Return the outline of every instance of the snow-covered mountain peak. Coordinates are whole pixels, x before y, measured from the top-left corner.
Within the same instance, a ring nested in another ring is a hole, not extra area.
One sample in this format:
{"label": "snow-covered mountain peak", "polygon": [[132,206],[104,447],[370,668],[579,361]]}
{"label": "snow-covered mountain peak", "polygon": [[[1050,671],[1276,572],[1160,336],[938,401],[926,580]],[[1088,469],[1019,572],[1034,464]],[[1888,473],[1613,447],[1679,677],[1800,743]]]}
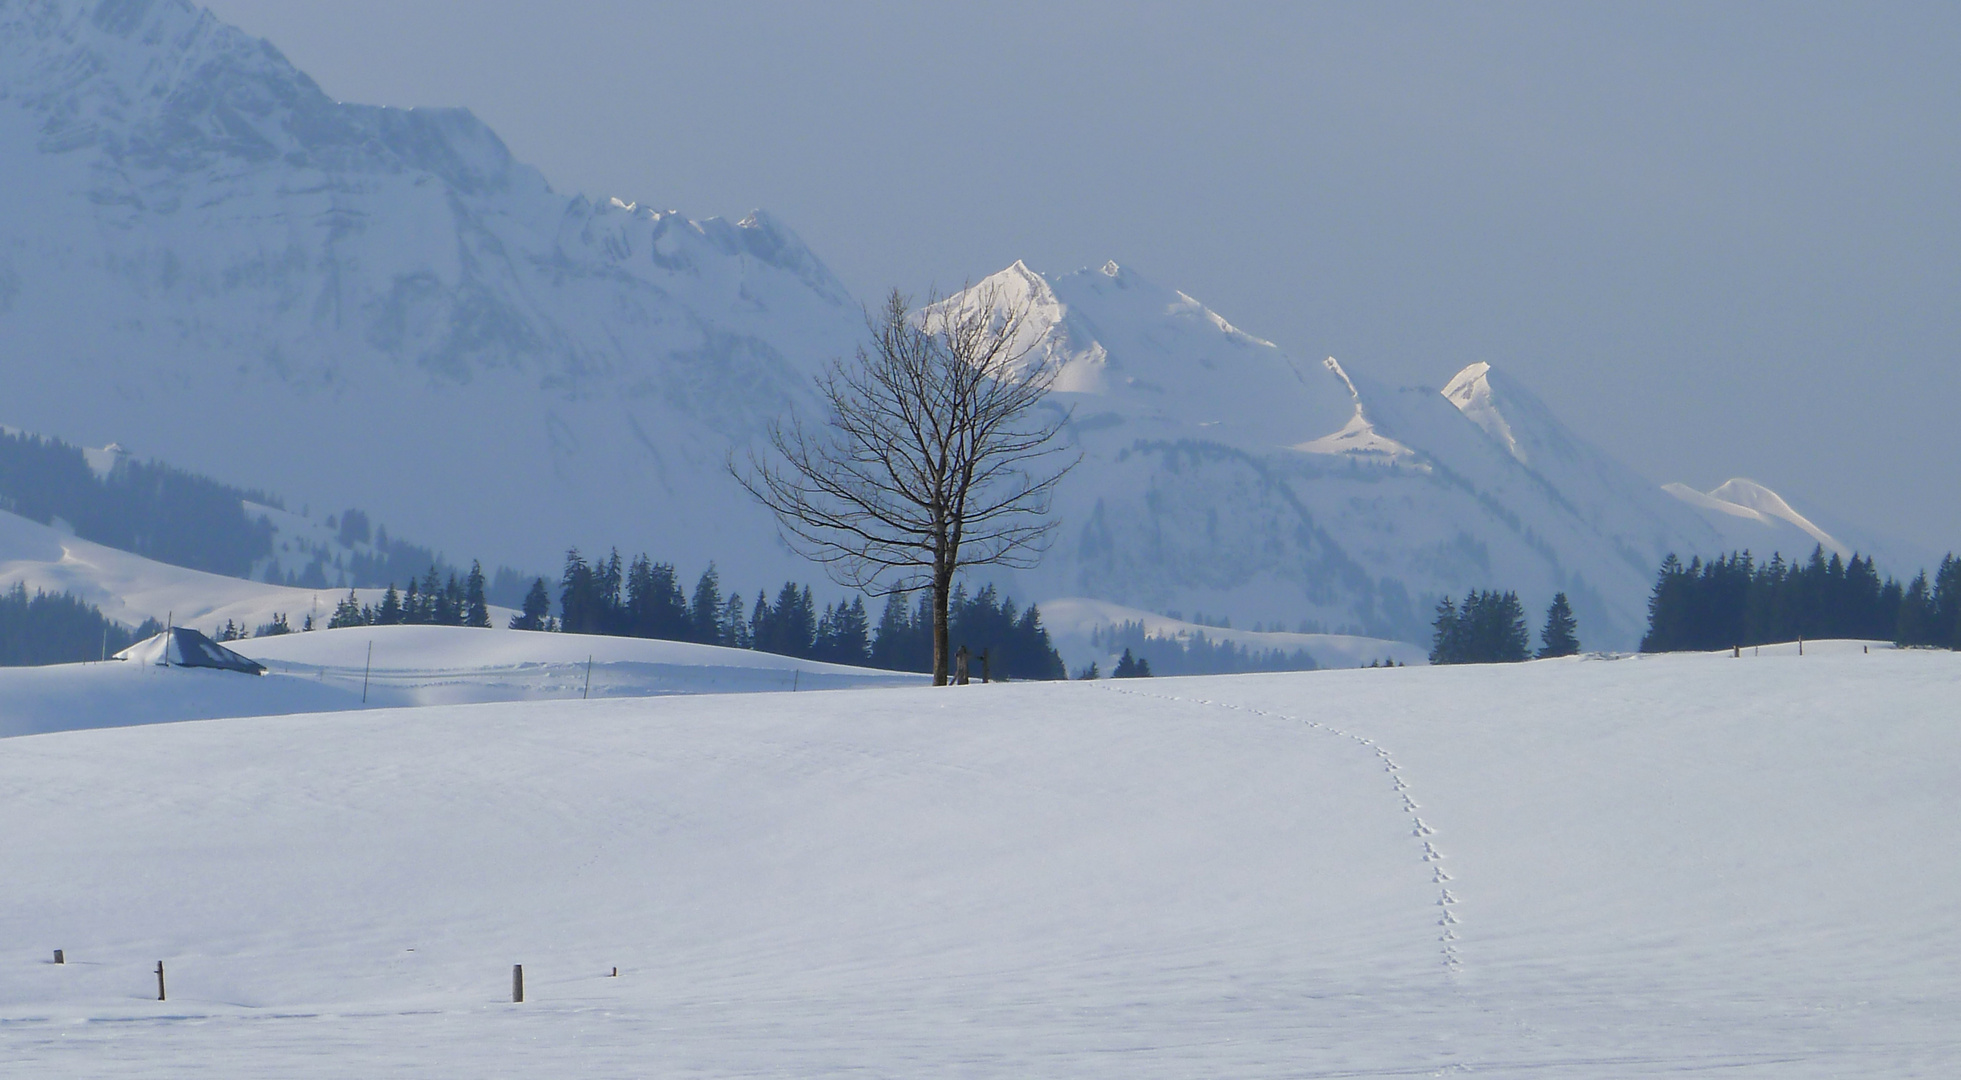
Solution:
{"label": "snow-covered mountain peak", "polygon": [[1244,333],[1189,295],[1163,286],[1114,261],[1049,279],[1019,262],[942,303],[938,310],[962,310],[983,303],[1026,308],[1021,347],[1031,363],[1051,364],[1057,371],[1056,390],[1102,427],[1124,420],[1146,424],[1161,437],[1195,437],[1237,446],[1286,447],[1337,429],[1353,415],[1353,390],[1324,371],[1306,370],[1271,343]]}
{"label": "snow-covered mountain peak", "polygon": [[1340,381],[1353,401],[1353,413],[1338,431],[1293,445],[1293,449],[1305,453],[1344,456],[1353,460],[1384,464],[1410,464],[1427,472],[1428,466],[1420,463],[1418,454],[1409,447],[1379,432],[1369,416],[1360,391],[1353,380],[1335,357],[1323,359],[1322,367]]}
{"label": "snow-covered mountain peak", "polygon": [[1495,401],[1490,379],[1490,364],[1476,361],[1463,369],[1444,387],[1443,395],[1490,436],[1502,444],[1510,454],[1522,463],[1530,464],[1530,460]]}
{"label": "snow-covered mountain peak", "polygon": [[1679,483],[1664,484],[1664,490],[1678,499],[1704,510],[1769,525],[1780,523],[1795,527],[1829,552],[1845,558],[1853,554],[1852,549],[1793,508],[1778,493],[1763,485],[1745,478],[1733,478],[1708,492],[1701,492]]}
{"label": "snow-covered mountain peak", "polygon": [[173,205],[181,196],[174,182],[191,176],[213,181],[275,163],[342,174],[427,172],[458,191],[479,194],[515,190],[546,191],[542,175],[515,162],[500,138],[465,108],[405,109],[337,104],[274,48],[182,0],[25,0],[0,12],[0,88],[34,115],[39,151],[62,154],[93,150],[95,197],[146,209]]}

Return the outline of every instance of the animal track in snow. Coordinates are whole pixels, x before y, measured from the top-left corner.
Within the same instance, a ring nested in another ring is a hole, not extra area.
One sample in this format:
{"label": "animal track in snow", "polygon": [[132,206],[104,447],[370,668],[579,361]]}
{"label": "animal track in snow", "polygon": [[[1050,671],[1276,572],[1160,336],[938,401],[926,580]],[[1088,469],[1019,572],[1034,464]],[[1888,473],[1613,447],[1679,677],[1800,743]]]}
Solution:
{"label": "animal track in snow", "polygon": [[1111,692],[1184,704],[1192,704],[1232,710],[1266,718],[1291,722],[1335,737],[1347,739],[1371,750],[1381,762],[1403,804],[1403,811],[1410,816],[1412,837],[1422,840],[1422,861],[1433,865],[1432,883],[1440,887],[1435,905],[1440,909],[1438,941],[1446,973],[1453,976],[1462,967],[1457,947],[1459,921],[1452,910],[1459,900],[1444,884],[1455,879],[1441,865],[1444,856],[1429,839],[1436,831],[1417,814],[1421,806],[1411,797],[1409,786],[1401,774],[1401,767],[1388,750],[1369,737],[1349,732],[1322,722],[1237,704],[1115,687],[1099,683],[1096,688]]}

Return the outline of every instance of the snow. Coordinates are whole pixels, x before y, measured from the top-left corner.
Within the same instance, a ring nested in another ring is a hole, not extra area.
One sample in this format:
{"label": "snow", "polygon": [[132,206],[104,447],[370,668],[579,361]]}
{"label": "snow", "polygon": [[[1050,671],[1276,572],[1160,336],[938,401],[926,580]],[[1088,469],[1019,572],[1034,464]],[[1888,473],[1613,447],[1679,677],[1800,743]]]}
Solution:
{"label": "snow", "polygon": [[[1794,656],[1691,656],[1138,681],[448,706],[61,733],[0,741],[0,881],[0,1055],[34,1076],[803,1076],[1670,1076],[1856,1077],[1953,1074],[1961,1058],[1951,1019],[1960,1005],[1961,841],[1944,826],[1961,808],[1950,774],[1961,740],[1952,716],[1961,656],[1846,647]],[[524,964],[528,1002],[509,1003],[511,964]],[[171,1000],[153,1001],[157,960],[166,963]]]}
{"label": "snow", "polygon": [[[132,628],[147,620],[197,628],[213,635],[229,620],[249,630],[272,621],[274,614],[286,614],[296,630],[310,613],[322,627],[347,591],[296,588],[238,579],[170,565],[78,538],[69,533],[0,510],[0,588],[22,582],[30,592],[69,593],[99,608],[106,617]],[[362,589],[356,595],[365,603],[378,603],[385,589]],[[502,626],[515,611],[493,607],[493,620]]]}
{"label": "snow", "polygon": [[1443,389],[1443,395],[1522,463],[1529,465],[1530,461],[1519,444],[1501,410],[1496,406],[1489,378],[1490,364],[1478,361],[1461,370]]}
{"label": "snow", "polygon": [[1711,497],[1754,510],[1766,517],[1783,521],[1796,526],[1828,550],[1848,558],[1853,552],[1802,515],[1793,510],[1783,498],[1763,485],[1744,478],[1733,478],[1708,493]]}
{"label": "snow", "polygon": [[[567,549],[644,551],[692,576],[715,560],[726,588],[748,590],[811,573],[727,472],[772,420],[817,409],[810,376],[863,340],[863,311],[812,250],[768,214],[698,221],[644,200],[557,194],[465,109],[397,109],[335,103],[273,48],[180,1],[96,8],[70,0],[30,0],[0,8],[0,359],[7,422],[86,445],[115,439],[178,465],[313,507],[360,507],[398,536],[468,560],[549,573]],[[1473,588],[1515,589],[1533,610],[1567,592],[1588,645],[1627,648],[1638,639],[1654,572],[1664,556],[1809,548],[1818,532],[1881,555],[1881,569],[1906,577],[1927,560],[1843,528],[1812,508],[1749,519],[1676,499],[1575,435],[1498,363],[1467,366],[1445,390],[1380,386],[1363,364],[1305,363],[1179,290],[1116,262],[1047,277],[1019,261],[947,305],[1028,302],[1031,356],[1061,367],[1052,407],[1075,410],[1066,435],[1086,459],[1056,493],[1057,544],[1041,570],[993,580],[1024,600],[1085,595],[1139,609],[1228,611],[1239,623],[1311,621],[1360,636],[1423,640],[1435,600]],[[277,573],[341,551],[305,515],[266,514],[278,528]]]}
{"label": "snow", "polygon": [[1266,631],[1212,627],[1091,598],[1071,597],[1046,601],[1039,605],[1043,623],[1072,671],[1094,659],[1107,672],[1114,658],[1089,644],[1092,631],[1107,630],[1124,623],[1140,623],[1149,637],[1188,640],[1201,633],[1213,642],[1229,642],[1256,652],[1305,650],[1321,668],[1359,667],[1389,659],[1406,664],[1427,664],[1427,649],[1406,642],[1352,635]]}
{"label": "snow", "polygon": [[131,650],[131,661],[0,669],[0,736],[191,720],[435,704],[712,693],[793,692],[849,687],[917,685],[930,680],[925,676],[828,664],[758,652],[670,641],[440,626],[349,627],[235,641],[224,646],[269,667],[264,677],[155,665],[156,650],[141,642]]}

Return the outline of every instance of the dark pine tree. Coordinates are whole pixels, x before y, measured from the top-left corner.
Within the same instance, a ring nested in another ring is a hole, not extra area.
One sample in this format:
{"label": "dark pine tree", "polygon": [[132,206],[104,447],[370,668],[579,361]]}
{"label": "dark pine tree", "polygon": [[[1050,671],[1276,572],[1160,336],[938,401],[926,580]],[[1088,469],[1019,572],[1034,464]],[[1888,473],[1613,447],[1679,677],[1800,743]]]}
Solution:
{"label": "dark pine tree", "polygon": [[1565,592],[1558,592],[1551,603],[1540,635],[1541,647],[1536,655],[1541,659],[1576,655],[1581,649],[1576,633],[1577,625]]}
{"label": "dark pine tree", "polygon": [[486,595],[486,580],[479,562],[474,560],[465,584],[464,603],[464,625],[475,628],[489,628],[491,623]]}
{"label": "dark pine tree", "polygon": [[1454,600],[1447,596],[1438,603],[1433,624],[1433,646],[1429,655],[1430,663],[1437,665],[1465,662],[1459,614]]}
{"label": "dark pine tree", "polygon": [[688,610],[689,640],[705,644],[721,645],[728,644],[723,623],[724,607],[717,570],[712,562],[697,581]]}
{"label": "dark pine tree", "polygon": [[513,617],[509,624],[510,629],[541,631],[546,629],[550,618],[550,598],[544,579],[536,578],[522,602],[520,614]]}
{"label": "dark pine tree", "polygon": [[[401,596],[391,581],[386,591],[380,605],[374,612],[374,622],[378,625],[397,625],[405,622],[405,613]],[[410,586],[412,591],[415,583],[411,581]],[[353,595],[350,589],[350,597]]]}

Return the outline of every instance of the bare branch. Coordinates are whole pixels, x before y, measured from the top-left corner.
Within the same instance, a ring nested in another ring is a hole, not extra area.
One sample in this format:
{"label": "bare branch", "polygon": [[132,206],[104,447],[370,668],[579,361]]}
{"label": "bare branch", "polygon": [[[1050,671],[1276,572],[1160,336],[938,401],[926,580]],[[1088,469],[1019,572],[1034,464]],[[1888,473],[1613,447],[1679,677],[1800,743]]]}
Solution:
{"label": "bare branch", "polygon": [[1022,340],[1029,309],[987,288],[957,308],[929,300],[922,313],[895,289],[878,313],[866,313],[871,347],[859,349],[852,363],[835,361],[817,383],[829,415],[824,431],[807,431],[797,419],[769,426],[770,461],[752,452],[746,470],[728,467],[747,491],[774,512],[785,539],[806,556],[825,565],[835,579],[878,595],[930,586],[935,596],[935,682],[945,682],[947,593],[958,569],[977,565],[1032,566],[1052,538],[1051,497],[1056,485],[1074,464],[1052,440],[1069,419],[1065,411],[1047,419],[1035,413],[1058,374],[1050,363],[1032,357]]}

